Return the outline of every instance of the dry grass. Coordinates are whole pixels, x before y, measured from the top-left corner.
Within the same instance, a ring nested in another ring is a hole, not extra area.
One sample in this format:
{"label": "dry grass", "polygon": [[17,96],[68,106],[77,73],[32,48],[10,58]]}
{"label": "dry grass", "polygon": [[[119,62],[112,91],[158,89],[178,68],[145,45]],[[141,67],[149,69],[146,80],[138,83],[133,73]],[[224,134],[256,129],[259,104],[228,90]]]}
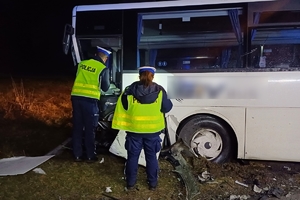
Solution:
{"label": "dry grass", "polygon": [[13,102],[14,103],[19,106],[20,110],[25,110],[30,108],[32,102],[31,101],[31,97],[32,99],[33,92],[28,95],[26,95],[22,79],[21,82],[19,86],[16,84],[13,78],[11,78],[12,82],[12,90],[15,98]]}
{"label": "dry grass", "polygon": [[51,78],[43,77],[37,78],[1,77],[0,84],[0,92],[1,90],[0,100],[1,104],[0,109],[0,115],[2,120],[0,122],[0,134],[1,138],[0,143],[0,158],[5,157],[23,155],[29,156],[36,155],[43,155],[62,142],[68,137],[70,136],[71,128],[71,115],[70,92],[72,84],[72,80],[69,78]]}

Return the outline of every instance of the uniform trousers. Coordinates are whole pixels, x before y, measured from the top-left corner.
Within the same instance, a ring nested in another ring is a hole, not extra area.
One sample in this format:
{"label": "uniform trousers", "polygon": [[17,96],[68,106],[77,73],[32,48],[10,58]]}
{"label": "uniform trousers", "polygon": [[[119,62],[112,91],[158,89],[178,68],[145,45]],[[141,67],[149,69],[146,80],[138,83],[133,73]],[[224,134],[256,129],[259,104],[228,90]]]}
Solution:
{"label": "uniform trousers", "polygon": [[161,138],[159,137],[159,133],[149,134],[141,134],[133,133],[131,134],[127,133],[125,145],[125,149],[127,150],[127,159],[126,164],[125,171],[127,186],[130,187],[134,186],[136,182],[138,169],[138,161],[140,154],[141,150],[144,149],[145,156],[146,162],[146,167],[147,179],[149,186],[155,187],[157,186],[159,169],[158,162],[156,154],[160,151],[161,147]]}
{"label": "uniform trousers", "polygon": [[74,157],[79,157],[83,156],[83,143],[86,151],[86,157],[91,158],[95,157],[95,131],[98,124],[99,116],[98,100],[89,99],[88,101],[78,98],[72,98],[73,116],[73,128],[72,137],[73,153]]}

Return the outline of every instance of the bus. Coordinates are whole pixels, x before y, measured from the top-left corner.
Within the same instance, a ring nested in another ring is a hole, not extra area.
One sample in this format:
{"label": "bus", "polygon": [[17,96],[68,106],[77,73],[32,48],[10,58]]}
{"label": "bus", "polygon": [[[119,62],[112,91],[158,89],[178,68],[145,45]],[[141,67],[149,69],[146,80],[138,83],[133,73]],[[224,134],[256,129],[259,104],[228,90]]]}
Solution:
{"label": "bus", "polygon": [[98,46],[109,49],[112,53],[107,63],[110,70],[112,86],[108,93],[103,93],[100,100],[103,113],[101,127],[112,121],[114,105],[121,90],[138,79],[137,68],[141,66],[156,66],[154,81],[164,87],[173,103],[174,107],[166,116],[166,122],[169,142],[173,145],[180,137],[196,157],[203,157],[212,162],[219,163],[229,162],[232,158],[241,159],[283,161],[300,161],[300,92],[300,0],[172,0],[168,1],[105,4],[97,5],[81,5],[73,7],[72,24],[65,26],[63,45],[66,55],[70,50],[75,64],[89,57],[89,49]]}

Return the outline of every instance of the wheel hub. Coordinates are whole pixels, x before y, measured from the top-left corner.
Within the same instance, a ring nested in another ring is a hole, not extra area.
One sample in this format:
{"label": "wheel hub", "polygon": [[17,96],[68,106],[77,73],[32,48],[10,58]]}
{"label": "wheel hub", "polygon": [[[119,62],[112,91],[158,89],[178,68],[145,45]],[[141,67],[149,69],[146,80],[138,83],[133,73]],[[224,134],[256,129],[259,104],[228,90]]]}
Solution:
{"label": "wheel hub", "polygon": [[219,156],[220,152],[221,154],[223,144],[220,135],[215,131],[211,129],[202,129],[197,132],[196,132],[191,141],[191,147],[193,150],[196,156],[200,156],[204,157],[209,160],[211,160]]}

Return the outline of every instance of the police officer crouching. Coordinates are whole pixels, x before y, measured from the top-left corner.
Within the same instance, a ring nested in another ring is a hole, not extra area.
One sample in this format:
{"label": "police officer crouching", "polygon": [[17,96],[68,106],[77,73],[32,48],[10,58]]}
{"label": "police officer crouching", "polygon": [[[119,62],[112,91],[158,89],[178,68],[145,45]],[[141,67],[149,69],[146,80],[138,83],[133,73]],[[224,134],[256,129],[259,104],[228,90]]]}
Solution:
{"label": "police officer crouching", "polygon": [[165,126],[164,114],[170,111],[173,106],[172,102],[168,99],[167,94],[164,88],[152,81],[156,70],[154,67],[146,66],[139,68],[139,78],[140,80],[133,83],[125,89],[119,98],[116,107],[112,123],[112,128],[120,130],[125,130],[127,134],[126,137],[125,148],[127,151],[127,158],[125,172],[126,175],[127,189],[130,190],[134,189],[136,183],[138,167],[138,161],[141,150],[144,149],[146,161],[146,167],[147,179],[150,190],[155,190],[158,183],[158,176],[159,168],[156,153],[160,151],[161,147],[161,141],[160,135]]}
{"label": "police officer crouching", "polygon": [[[105,93],[109,88],[110,83],[109,74],[109,69],[105,67],[105,63],[111,53],[111,52],[101,47],[97,47],[95,55],[93,58],[81,61],[78,65],[76,76],[73,86],[71,94],[71,98],[73,111],[73,122],[72,143],[73,149],[74,161],[79,162],[84,160],[85,158],[87,162],[94,162],[98,160],[96,156],[95,149],[95,130],[97,126],[99,118],[99,114],[98,101],[100,100],[101,92],[101,88]],[[82,147],[83,141],[84,137],[84,144],[86,153],[84,156]]]}

